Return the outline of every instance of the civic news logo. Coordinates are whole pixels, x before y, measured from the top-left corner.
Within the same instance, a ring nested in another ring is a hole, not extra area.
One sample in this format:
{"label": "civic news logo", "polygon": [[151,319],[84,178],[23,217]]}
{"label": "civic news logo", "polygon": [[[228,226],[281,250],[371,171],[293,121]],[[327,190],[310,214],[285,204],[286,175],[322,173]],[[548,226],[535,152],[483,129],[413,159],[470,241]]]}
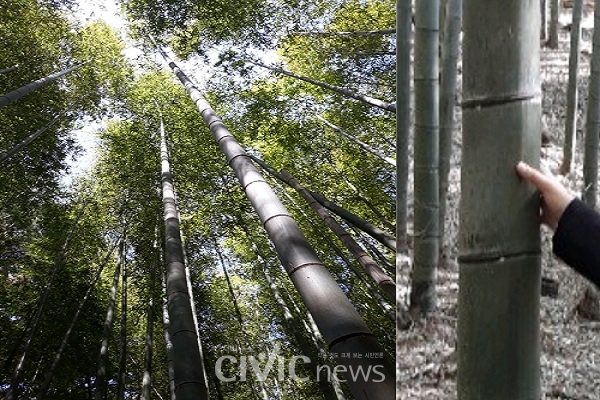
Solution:
{"label": "civic news logo", "polygon": [[[223,355],[217,359],[214,368],[215,374],[219,380],[223,382],[246,381],[249,373],[260,381],[266,381],[271,374],[277,374],[278,380],[283,380],[286,376],[293,380],[306,381],[314,377],[301,375],[297,369],[300,363],[311,364],[311,359],[306,356],[293,356],[287,360],[280,352],[281,345],[276,343],[268,353],[260,352],[257,358],[253,355],[243,355],[239,356],[229,355]],[[317,381],[324,379],[331,382],[334,378],[343,383],[349,379],[355,381],[364,381],[381,382],[385,380],[384,365],[337,365],[333,367],[329,365],[316,365],[316,377]],[[370,353],[360,357],[356,354],[344,353],[341,358],[384,358],[382,353]]]}

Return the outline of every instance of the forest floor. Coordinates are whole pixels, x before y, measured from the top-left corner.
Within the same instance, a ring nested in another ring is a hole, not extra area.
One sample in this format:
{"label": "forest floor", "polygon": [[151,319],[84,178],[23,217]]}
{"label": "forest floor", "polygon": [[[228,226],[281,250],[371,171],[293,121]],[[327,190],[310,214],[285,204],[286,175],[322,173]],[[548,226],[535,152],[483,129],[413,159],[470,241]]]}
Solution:
{"label": "forest floor", "polygon": [[[560,283],[558,298],[541,297],[540,323],[542,400],[559,399],[568,400],[600,399],[600,323],[582,318],[575,310],[589,284],[580,276],[551,254],[551,231],[542,227],[542,275]],[[397,399],[456,399],[457,356],[456,349],[458,274],[456,239],[458,228],[458,205],[460,193],[460,127],[454,144],[446,226],[446,242],[450,261],[445,269],[440,269],[438,275],[438,309],[431,317],[419,322],[409,330],[398,332],[397,353],[398,383]],[[577,149],[572,173],[564,177],[558,174],[562,153],[567,83],[570,33],[563,27],[560,31],[560,43],[558,49],[542,48],[541,62],[543,97],[543,122],[553,136],[552,142],[541,150],[541,166],[544,171],[553,173],[576,194],[581,194],[583,154],[581,143],[587,100],[593,19],[592,12],[588,9],[584,18],[583,27],[580,64]],[[410,284],[410,262],[408,258],[399,271],[399,294],[405,302]],[[569,24],[570,8],[560,17],[561,25]],[[460,122],[460,111],[457,107],[457,117]]]}

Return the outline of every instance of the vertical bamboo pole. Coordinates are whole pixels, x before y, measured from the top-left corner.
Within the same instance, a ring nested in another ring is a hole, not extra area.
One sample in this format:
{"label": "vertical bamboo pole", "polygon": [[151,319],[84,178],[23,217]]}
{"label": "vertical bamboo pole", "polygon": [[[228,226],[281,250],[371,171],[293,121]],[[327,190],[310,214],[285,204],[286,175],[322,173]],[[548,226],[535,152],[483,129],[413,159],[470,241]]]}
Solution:
{"label": "vertical bamboo pole", "polygon": [[[158,48],[166,62],[185,87],[237,177],[276,248],[279,258],[306,305],[312,312],[332,352],[337,355],[338,371],[343,373],[357,400],[377,399],[388,400],[395,398],[395,391],[393,367],[383,348],[331,276],[328,270],[319,259],[296,224],[242,148],[195,86],[163,50]],[[350,371],[377,371],[366,376],[352,375]],[[367,358],[363,356],[369,353],[381,354],[383,358]],[[342,355],[362,353],[363,357],[346,357]]]}
{"label": "vertical bamboo pole", "polygon": [[599,143],[600,121],[600,5],[596,1],[594,16],[593,51],[591,63],[591,71],[588,95],[588,105],[586,119],[585,146],[584,161],[584,186],[582,197],[585,202],[592,207],[596,207],[598,187],[598,159]]}
{"label": "vertical bamboo pole", "polygon": [[407,215],[409,164],[409,141],[411,125],[410,111],[411,99],[411,87],[412,9],[412,0],[397,0],[397,18],[396,53],[397,57],[396,80],[396,96],[397,100],[396,123],[396,192],[397,196],[396,213],[396,236],[398,252],[407,251]]}
{"label": "vertical bamboo pole", "polygon": [[565,124],[565,137],[563,149],[563,160],[560,169],[561,174],[565,175],[571,171],[572,167],[572,162],[576,146],[576,134],[578,99],[578,90],[577,90],[579,61],[580,41],[582,12],[583,8],[583,0],[574,0],[570,44],[569,69],[569,74],[567,92],[567,100]]}
{"label": "vertical bamboo pole", "polygon": [[425,314],[436,308],[436,290],[437,270],[439,255],[439,101],[439,0],[418,0],[415,6],[415,63],[414,67],[415,103],[414,174],[414,249],[412,279],[412,286],[410,296],[410,310],[417,314]]}
{"label": "vertical bamboo pole", "polygon": [[538,167],[541,142],[541,92],[539,72],[539,1],[464,0],[463,83],[463,153],[461,179],[460,229],[459,234],[460,262],[458,311],[458,399],[463,400],[520,400],[540,398],[540,346],[539,342],[540,254],[539,197],[531,186],[519,181],[514,168],[520,159]]}

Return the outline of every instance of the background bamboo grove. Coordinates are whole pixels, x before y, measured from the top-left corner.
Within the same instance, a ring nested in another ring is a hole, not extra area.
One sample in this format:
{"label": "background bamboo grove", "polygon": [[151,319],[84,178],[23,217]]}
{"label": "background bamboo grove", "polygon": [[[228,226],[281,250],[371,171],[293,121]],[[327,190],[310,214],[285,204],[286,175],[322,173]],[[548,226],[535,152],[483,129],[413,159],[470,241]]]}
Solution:
{"label": "background bamboo grove", "polygon": [[[203,2],[119,0],[119,14],[127,24],[122,30],[90,14],[84,23],[76,0],[0,0],[0,271],[0,396],[7,399],[364,399],[458,398],[463,399],[536,399],[546,393],[541,369],[540,323],[543,238],[540,234],[535,191],[517,179],[513,166],[521,159],[539,167],[543,124],[540,33],[549,49],[564,43],[559,18],[564,2],[551,1],[548,25],[540,1],[410,0],[254,0]],[[591,6],[576,0],[572,15],[570,75],[562,174],[583,174],[582,195],[594,207],[597,194],[597,50],[593,52],[589,92],[578,93],[582,27]],[[407,357],[407,351],[440,344],[434,338],[442,323],[450,323],[457,340],[443,358]],[[585,141],[577,138],[579,102],[587,95]],[[445,397],[428,392],[428,378],[450,387]],[[411,362],[431,365],[418,373],[405,366]],[[594,51],[600,44],[598,32],[594,34]]]}

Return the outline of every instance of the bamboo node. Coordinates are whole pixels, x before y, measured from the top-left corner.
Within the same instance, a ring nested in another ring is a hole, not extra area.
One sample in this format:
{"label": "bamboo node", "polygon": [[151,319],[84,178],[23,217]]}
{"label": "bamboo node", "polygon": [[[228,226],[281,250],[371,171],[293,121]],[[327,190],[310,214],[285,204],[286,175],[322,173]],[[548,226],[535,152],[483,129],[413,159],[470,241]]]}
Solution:
{"label": "bamboo node", "polygon": [[300,269],[310,266],[314,265],[321,266],[325,268],[326,268],[324,264],[322,263],[314,262],[310,262],[312,263],[307,263],[301,264],[295,267],[290,263],[287,265],[292,268],[288,273],[289,276],[291,277],[294,273]]}
{"label": "bamboo node", "polygon": [[255,180],[251,182],[250,182],[243,187],[244,191],[246,191],[246,188],[250,186],[251,184],[256,183],[260,183],[260,182],[268,184],[264,179],[257,179],[259,180]]}
{"label": "bamboo node", "polygon": [[329,351],[332,352],[333,347],[345,340],[360,336],[370,336],[375,337],[375,336],[372,332],[366,331],[359,331],[343,335],[331,341],[328,346],[329,346]]}
{"label": "bamboo node", "polygon": [[[243,156],[248,157],[248,155],[244,153],[241,153],[236,155],[229,160],[228,159],[228,164],[231,168],[231,163],[237,158]],[[218,140],[220,140],[227,137],[233,137],[231,136],[225,136]]]}
{"label": "bamboo node", "polygon": [[266,230],[266,224],[272,219],[278,217],[286,217],[294,219],[288,214],[275,214],[266,219],[263,223],[263,228],[264,226]]}

